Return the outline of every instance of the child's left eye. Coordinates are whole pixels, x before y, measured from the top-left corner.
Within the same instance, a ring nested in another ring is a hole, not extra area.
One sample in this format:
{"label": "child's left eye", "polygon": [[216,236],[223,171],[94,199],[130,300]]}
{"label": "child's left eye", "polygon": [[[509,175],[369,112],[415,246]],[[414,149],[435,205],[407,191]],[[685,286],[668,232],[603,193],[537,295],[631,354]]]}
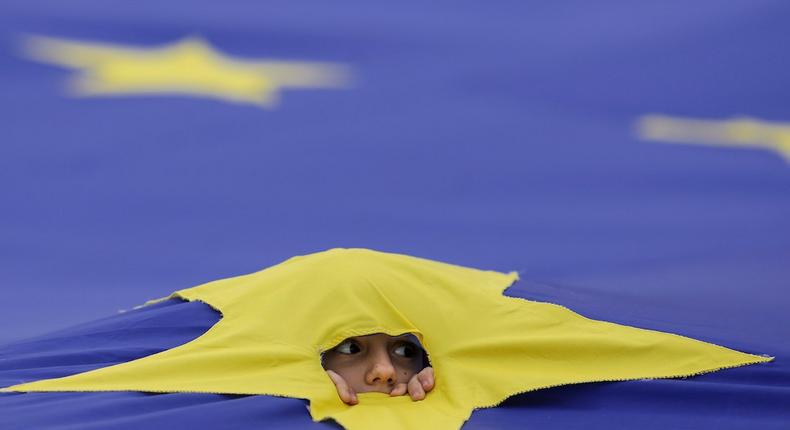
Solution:
{"label": "child's left eye", "polygon": [[415,356],[417,351],[415,346],[407,343],[406,344],[402,344],[396,347],[393,351],[393,353],[401,357],[410,358]]}

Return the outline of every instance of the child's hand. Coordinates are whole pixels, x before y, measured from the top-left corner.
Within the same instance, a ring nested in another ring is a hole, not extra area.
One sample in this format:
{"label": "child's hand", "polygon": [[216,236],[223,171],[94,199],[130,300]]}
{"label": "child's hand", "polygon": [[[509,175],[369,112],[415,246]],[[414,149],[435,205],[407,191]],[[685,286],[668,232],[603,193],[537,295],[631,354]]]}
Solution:
{"label": "child's hand", "polygon": [[358,403],[358,400],[356,394],[352,388],[348,385],[344,378],[335,372],[331,370],[326,370],[328,375],[335,385],[339,396],[343,402],[349,405],[354,405]]}
{"label": "child's hand", "polygon": [[[404,395],[408,392],[413,401],[423,400],[428,392],[434,388],[435,382],[433,369],[430,367],[426,367],[410,379],[408,383],[397,383],[390,393],[390,396],[399,396]],[[326,372],[335,385],[340,399],[345,403],[349,405],[355,405],[359,402],[356,393],[349,385],[342,376],[331,370],[327,370]]]}
{"label": "child's hand", "polygon": [[390,396],[398,396],[406,394],[408,392],[412,400],[416,401],[423,400],[428,392],[432,390],[435,382],[434,377],[434,373],[432,367],[426,367],[416,374],[409,380],[408,384],[404,383],[397,384],[394,389],[390,392]]}

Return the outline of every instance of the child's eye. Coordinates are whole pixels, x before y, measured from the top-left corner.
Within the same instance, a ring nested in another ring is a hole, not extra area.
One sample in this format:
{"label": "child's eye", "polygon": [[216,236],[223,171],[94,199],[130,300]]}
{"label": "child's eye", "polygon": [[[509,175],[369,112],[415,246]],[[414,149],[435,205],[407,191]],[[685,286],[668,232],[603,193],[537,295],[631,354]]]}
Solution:
{"label": "child's eye", "polygon": [[360,347],[355,342],[351,341],[345,341],[336,347],[335,346],[334,350],[342,354],[355,354],[361,351]]}
{"label": "child's eye", "polygon": [[397,346],[393,351],[394,354],[403,357],[407,358],[411,358],[417,355],[417,348],[415,345],[408,343],[404,343]]}

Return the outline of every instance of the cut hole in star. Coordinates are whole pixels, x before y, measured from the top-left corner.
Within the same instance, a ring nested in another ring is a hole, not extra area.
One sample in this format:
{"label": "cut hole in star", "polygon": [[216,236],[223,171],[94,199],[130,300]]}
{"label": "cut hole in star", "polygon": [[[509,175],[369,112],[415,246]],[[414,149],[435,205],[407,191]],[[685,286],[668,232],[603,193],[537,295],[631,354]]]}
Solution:
{"label": "cut hole in star", "polygon": [[[430,365],[428,355],[415,335],[410,333],[394,336],[382,333],[348,337],[321,355],[321,362],[324,369],[333,372],[332,379],[339,388],[343,384],[355,393],[374,392],[392,393],[399,384],[408,384],[413,377]],[[343,381],[338,381],[338,376]]]}

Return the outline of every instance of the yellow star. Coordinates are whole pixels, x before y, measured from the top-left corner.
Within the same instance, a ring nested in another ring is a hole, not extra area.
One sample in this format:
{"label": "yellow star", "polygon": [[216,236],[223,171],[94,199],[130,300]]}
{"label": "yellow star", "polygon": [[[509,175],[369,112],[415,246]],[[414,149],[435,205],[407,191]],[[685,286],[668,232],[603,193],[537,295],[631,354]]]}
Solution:
{"label": "yellow star", "polygon": [[75,69],[78,74],[70,81],[69,92],[76,96],[101,96],[174,94],[199,97],[207,97],[231,102],[248,103],[264,107],[272,107],[277,104],[279,91],[286,88],[339,88],[349,84],[349,73],[345,67],[333,63],[247,60],[224,55],[199,38],[190,38],[158,48],[147,48],[73,41],[37,36],[26,38],[24,51],[30,58],[47,63]]}
{"label": "yellow star", "polygon": [[[518,393],[566,384],[648,378],[679,377],[771,360],[765,357],[746,354],[680,336],[587,319],[561,306],[502,296],[502,292],[516,280],[518,275],[471,269],[408,256],[357,249],[337,249],[295,258],[257,273],[213,282],[174,293],[174,297],[205,302],[222,313],[222,319],[202,336],[182,346],[130,362],[67,377],[16,385],[3,391],[121,391],[261,394],[308,399],[313,420],[333,418],[348,429],[458,429],[476,408],[492,407]],[[381,393],[360,393],[358,406],[345,406],[320,364],[320,354],[347,337],[376,333],[395,335],[408,332],[416,334],[426,349],[436,375],[436,386],[423,401],[414,402],[407,396],[391,398]]]}
{"label": "yellow star", "polygon": [[667,143],[680,143],[769,149],[777,152],[790,162],[790,123],[764,121],[746,117],[727,120],[706,120],[674,117],[654,114],[642,116],[637,123],[637,130],[640,138],[647,140],[661,141]]}

